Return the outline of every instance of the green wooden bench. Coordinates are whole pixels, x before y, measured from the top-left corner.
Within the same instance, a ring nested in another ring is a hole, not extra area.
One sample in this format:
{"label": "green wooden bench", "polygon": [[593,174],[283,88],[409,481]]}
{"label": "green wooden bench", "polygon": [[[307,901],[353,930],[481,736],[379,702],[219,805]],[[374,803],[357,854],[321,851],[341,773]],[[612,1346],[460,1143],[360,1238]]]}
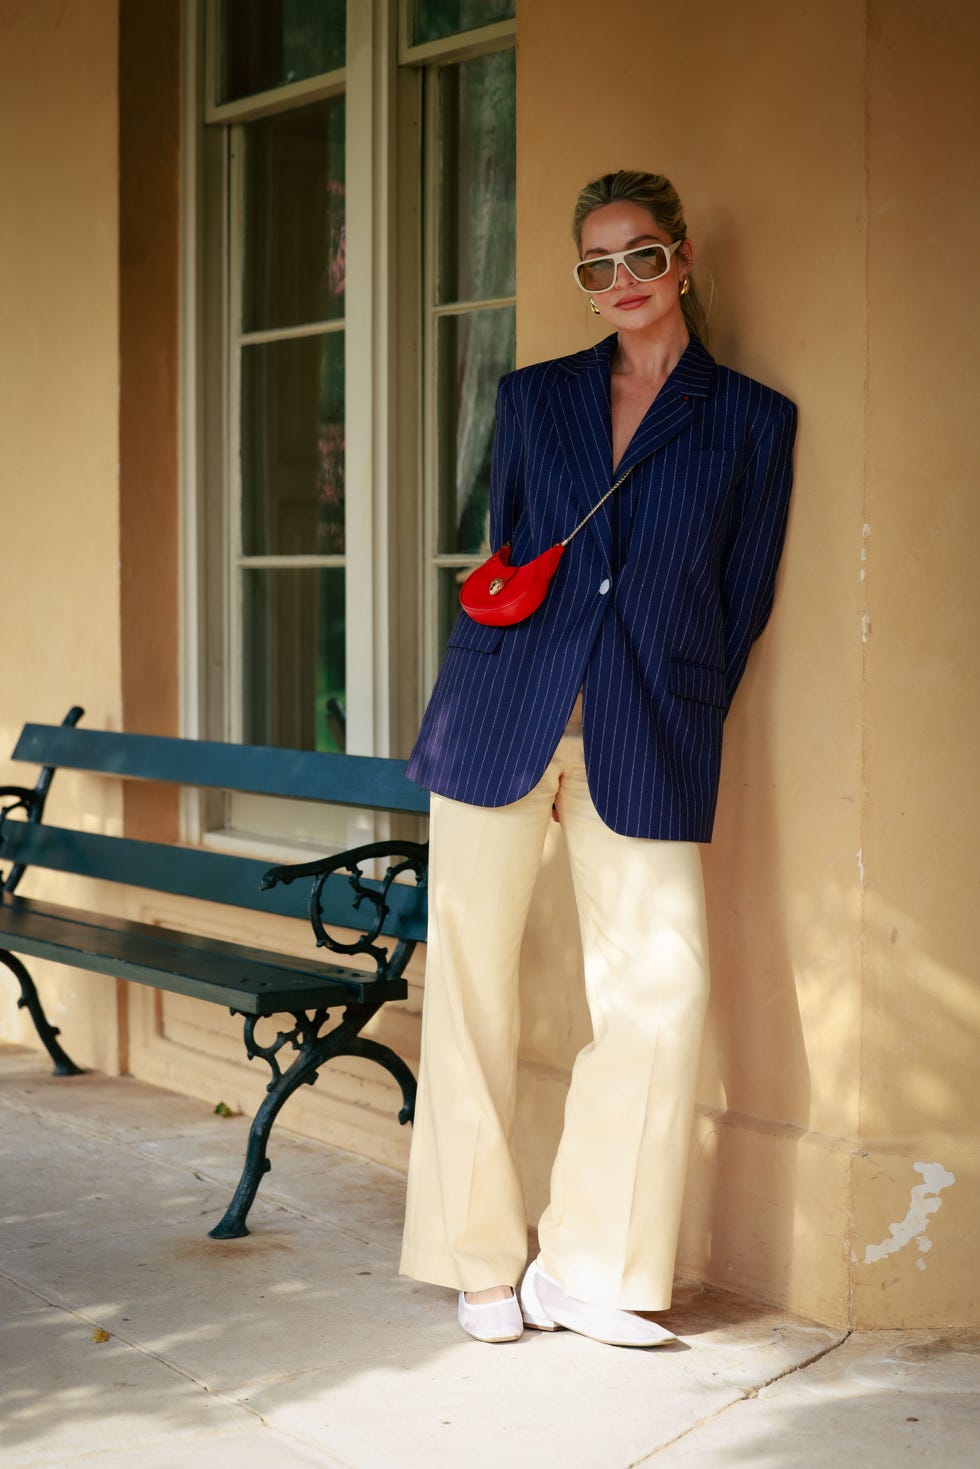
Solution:
{"label": "green wooden bench", "polygon": [[[410,840],[372,843],[317,861],[275,868],[251,858],[45,825],[42,818],[53,775],[60,767],[115,779],[142,780],[415,814],[428,811],[428,794],[406,780],[403,761],[78,729],[82,710],[75,707],[60,726],[27,724],[11,758],[43,766],[35,787],[0,786],[0,961],[21,983],[18,1004],[28,1010],[59,1075],[79,1074],[45,1015],[30,973],[18,955],[35,956],[220,1004],[243,1017],[246,1054],[264,1059],[272,1073],[266,1097],[252,1121],[242,1176],[227,1211],[210,1236],[224,1240],[247,1235],[246,1218],[268,1163],[267,1146],[273,1122],[287,1098],[302,1084],[315,1082],[319,1066],[339,1055],[366,1057],[390,1071],[402,1089],[401,1123],[412,1120],[416,1078],[392,1049],[359,1033],[384,1003],[406,998],[404,969],[426,926],[426,846]],[[309,917],[318,945],[347,958],[358,954],[372,960],[373,972],[334,961],[308,960],[15,894],[22,877],[32,867],[293,917]],[[293,1020],[264,1043],[255,1036],[257,1021],[280,1014]],[[383,879],[363,876],[363,866],[379,860],[388,865]],[[310,892],[291,886],[298,879],[311,879]],[[357,936],[337,937],[331,929],[353,930]]]}

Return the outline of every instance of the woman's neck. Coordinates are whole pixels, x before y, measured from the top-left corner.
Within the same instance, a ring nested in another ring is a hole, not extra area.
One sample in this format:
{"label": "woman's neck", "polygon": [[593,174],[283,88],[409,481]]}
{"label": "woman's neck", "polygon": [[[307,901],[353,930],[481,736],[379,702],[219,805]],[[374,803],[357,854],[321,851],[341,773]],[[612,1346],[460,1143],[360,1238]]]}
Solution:
{"label": "woman's neck", "polygon": [[679,322],[670,324],[670,329],[665,332],[662,328],[654,335],[636,332],[618,332],[618,345],[611,360],[613,373],[634,376],[643,381],[662,383],[677,364],[691,339],[682,317]]}

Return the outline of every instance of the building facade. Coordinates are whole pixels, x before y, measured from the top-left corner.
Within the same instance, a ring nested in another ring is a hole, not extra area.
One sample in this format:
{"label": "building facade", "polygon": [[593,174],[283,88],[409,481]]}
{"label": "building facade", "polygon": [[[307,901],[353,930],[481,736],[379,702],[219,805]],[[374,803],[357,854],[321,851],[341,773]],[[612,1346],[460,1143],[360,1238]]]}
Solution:
{"label": "building facade", "polygon": [[[716,838],[705,851],[714,982],[679,1263],[683,1270],[836,1325],[963,1325],[977,1321],[970,1232],[979,1199],[973,1087],[977,1030],[976,833],[978,426],[973,404],[979,288],[963,259],[979,222],[980,18],[968,0],[833,0],[819,8],[761,0],[658,14],[613,0],[600,13],[582,0],[423,0],[225,5],[198,0],[0,0],[3,331],[0,340],[0,483],[8,596],[0,752],[26,721],[56,722],[77,702],[88,726],[407,755],[461,573],[479,557],[494,381],[507,367],[577,349],[600,336],[571,281],[570,208],[583,181],[612,167],[656,168],[677,183],[712,305],[710,347],[717,357],[789,394],[800,406],[796,489],[773,621],[754,652],[730,717]],[[237,1023],[204,1006],[49,965],[37,970],[48,1007],[77,1060],[252,1111],[264,1077],[242,1061]],[[551,834],[526,942],[519,1130],[530,1207],[543,1203],[570,1062],[589,1034],[559,829]],[[192,800],[60,777],[50,808],[68,824],[279,857],[362,838],[364,815]],[[403,1168],[408,1150],[385,1078],[351,1059],[288,1104],[287,1125]],[[284,921],[214,914],[187,901],[76,882],[71,901],[307,952],[306,936]],[[383,1037],[414,1064],[425,960],[417,954],[411,1001],[378,1020]],[[0,1036],[35,1044],[9,985],[0,984]],[[28,891],[53,895],[55,879],[37,873]]]}

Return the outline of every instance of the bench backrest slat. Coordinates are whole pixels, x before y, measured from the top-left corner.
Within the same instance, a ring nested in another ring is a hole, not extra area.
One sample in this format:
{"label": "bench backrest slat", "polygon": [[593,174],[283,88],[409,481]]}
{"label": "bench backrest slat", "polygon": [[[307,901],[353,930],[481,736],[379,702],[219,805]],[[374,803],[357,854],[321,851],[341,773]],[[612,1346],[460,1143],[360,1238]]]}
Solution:
{"label": "bench backrest slat", "polygon": [[293,750],[81,729],[69,726],[26,724],[11,758],[44,766],[62,767],[125,778],[138,779],[383,810],[427,814],[429,794],[406,778],[404,760]]}
{"label": "bench backrest slat", "polygon": [[[15,862],[118,883],[290,917],[306,917],[311,878],[261,892],[258,881],[273,862],[9,820],[4,825],[0,863],[11,864]],[[425,895],[411,883],[398,883],[391,886],[388,897],[389,913],[383,932],[421,941],[425,939]],[[344,874],[331,874],[323,888],[324,922],[361,931],[371,917],[366,904],[358,911],[354,906],[354,894]]]}

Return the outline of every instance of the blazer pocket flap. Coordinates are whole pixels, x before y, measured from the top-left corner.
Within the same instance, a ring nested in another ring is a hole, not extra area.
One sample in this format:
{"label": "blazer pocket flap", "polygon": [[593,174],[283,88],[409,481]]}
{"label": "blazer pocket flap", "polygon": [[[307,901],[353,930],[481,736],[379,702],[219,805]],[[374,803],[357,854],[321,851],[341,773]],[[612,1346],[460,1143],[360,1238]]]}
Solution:
{"label": "blazer pocket flap", "polygon": [[497,651],[502,640],[505,628],[476,622],[465,613],[461,613],[452,629],[447,642],[447,648],[462,648],[490,654]]}
{"label": "blazer pocket flap", "polygon": [[671,692],[683,698],[725,709],[728,703],[726,674],[723,669],[679,659],[673,658],[670,664],[669,680]]}

